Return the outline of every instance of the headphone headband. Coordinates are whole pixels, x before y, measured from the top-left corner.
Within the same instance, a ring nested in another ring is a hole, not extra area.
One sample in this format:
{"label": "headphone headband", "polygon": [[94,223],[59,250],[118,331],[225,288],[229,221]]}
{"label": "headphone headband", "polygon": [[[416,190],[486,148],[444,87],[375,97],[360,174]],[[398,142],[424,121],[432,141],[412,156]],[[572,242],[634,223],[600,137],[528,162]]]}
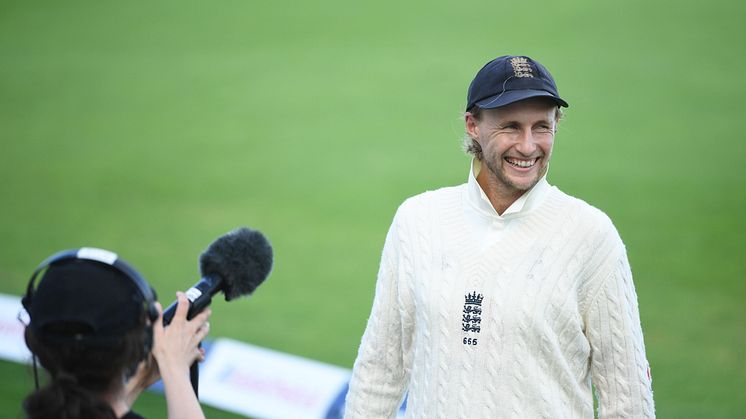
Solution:
{"label": "headphone headband", "polygon": [[84,247],[76,249],[64,250],[56,253],[45,259],[36,269],[33,273],[29,281],[26,294],[22,299],[22,305],[29,312],[33,297],[35,284],[36,280],[40,273],[52,265],[67,260],[89,260],[105,264],[113,268],[131,280],[147,305],[147,314],[151,322],[157,320],[158,314],[155,304],[157,298],[154,290],[140,274],[133,267],[123,260],[119,258],[116,253],[103,249],[90,247]]}
{"label": "headphone headband", "polygon": [[[36,280],[40,273],[56,263],[69,260],[86,260],[107,265],[111,267],[116,271],[129,279],[130,283],[135,285],[136,290],[141,296],[145,305],[146,314],[151,323],[145,325],[145,339],[143,349],[143,355],[149,354],[152,344],[152,326],[159,316],[155,303],[157,298],[155,292],[145,279],[130,265],[116,255],[118,254],[103,249],[84,247],[83,248],[66,250],[55,253],[43,261],[32,274],[28,284],[26,293],[22,300],[22,305],[31,317],[32,301],[34,297]],[[36,389],[39,389],[36,354],[33,355],[34,378]],[[107,341],[110,339],[105,337],[98,342]],[[31,318],[32,324],[35,319]],[[107,345],[112,344],[110,341]]]}

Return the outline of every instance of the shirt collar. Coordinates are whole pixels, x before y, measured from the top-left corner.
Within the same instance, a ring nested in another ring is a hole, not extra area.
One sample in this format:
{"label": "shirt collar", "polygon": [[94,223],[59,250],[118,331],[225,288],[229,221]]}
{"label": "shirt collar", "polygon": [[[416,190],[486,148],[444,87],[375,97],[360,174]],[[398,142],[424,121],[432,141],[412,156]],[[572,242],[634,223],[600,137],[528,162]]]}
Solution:
{"label": "shirt collar", "polygon": [[490,217],[502,218],[519,214],[524,214],[528,212],[538,205],[546,196],[551,188],[551,186],[546,179],[546,175],[541,178],[534,186],[515,201],[506,209],[502,215],[498,215],[485,193],[477,181],[476,178],[481,169],[481,162],[476,159],[472,159],[471,166],[468,177],[466,198],[470,206],[479,212]]}

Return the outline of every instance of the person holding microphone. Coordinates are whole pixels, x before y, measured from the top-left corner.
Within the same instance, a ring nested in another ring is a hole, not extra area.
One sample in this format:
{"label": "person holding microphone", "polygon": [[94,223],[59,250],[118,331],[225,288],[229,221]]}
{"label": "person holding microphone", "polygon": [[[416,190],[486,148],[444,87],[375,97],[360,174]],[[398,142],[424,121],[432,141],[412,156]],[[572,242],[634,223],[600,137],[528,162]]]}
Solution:
{"label": "person holding microphone", "polygon": [[102,249],[82,248],[55,254],[41,264],[33,274],[22,302],[30,318],[24,333],[27,345],[34,357],[35,373],[37,359],[49,375],[48,383],[32,392],[23,400],[23,410],[29,419],[57,418],[72,419],[90,418],[135,419],[143,418],[130,409],[143,390],[160,378],[164,385],[169,418],[205,418],[189,379],[189,369],[192,362],[204,360],[204,351],[197,345],[208,334],[210,310],[206,309],[187,321],[189,302],[183,293],[177,293],[177,310],[168,328],[163,325],[162,307],[156,300],[155,292],[137,271],[113,253]]}

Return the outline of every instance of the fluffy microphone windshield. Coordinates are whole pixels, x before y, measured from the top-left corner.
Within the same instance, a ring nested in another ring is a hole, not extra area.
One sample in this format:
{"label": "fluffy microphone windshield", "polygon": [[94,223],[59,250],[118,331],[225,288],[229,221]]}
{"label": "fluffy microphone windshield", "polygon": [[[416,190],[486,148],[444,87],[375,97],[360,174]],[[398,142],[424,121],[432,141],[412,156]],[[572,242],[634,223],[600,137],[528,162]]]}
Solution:
{"label": "fluffy microphone windshield", "polygon": [[266,278],[270,272],[273,262],[273,253],[271,245],[261,232],[243,227],[232,231],[216,239],[200,256],[200,269],[202,277],[220,278],[223,282],[223,291],[227,302],[241,296],[251,294]]}

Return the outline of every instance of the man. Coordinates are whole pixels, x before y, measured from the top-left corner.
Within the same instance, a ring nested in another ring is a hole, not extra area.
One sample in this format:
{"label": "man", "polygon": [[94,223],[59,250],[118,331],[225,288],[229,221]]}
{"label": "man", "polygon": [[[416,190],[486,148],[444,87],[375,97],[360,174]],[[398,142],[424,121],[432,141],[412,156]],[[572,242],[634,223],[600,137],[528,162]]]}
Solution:
{"label": "man", "polygon": [[475,77],[468,90],[465,124],[473,160],[467,183],[421,194],[405,201],[397,211],[385,242],[372,310],[353,371],[346,407],[346,418],[392,418],[407,391],[406,418],[594,418],[592,384],[598,393],[600,418],[654,418],[652,391],[633,283],[624,245],[609,218],[599,210],[550,186],[545,180],[561,108],[569,105],[559,97],[553,78],[541,64],[524,56],[501,56],[486,64]]}

